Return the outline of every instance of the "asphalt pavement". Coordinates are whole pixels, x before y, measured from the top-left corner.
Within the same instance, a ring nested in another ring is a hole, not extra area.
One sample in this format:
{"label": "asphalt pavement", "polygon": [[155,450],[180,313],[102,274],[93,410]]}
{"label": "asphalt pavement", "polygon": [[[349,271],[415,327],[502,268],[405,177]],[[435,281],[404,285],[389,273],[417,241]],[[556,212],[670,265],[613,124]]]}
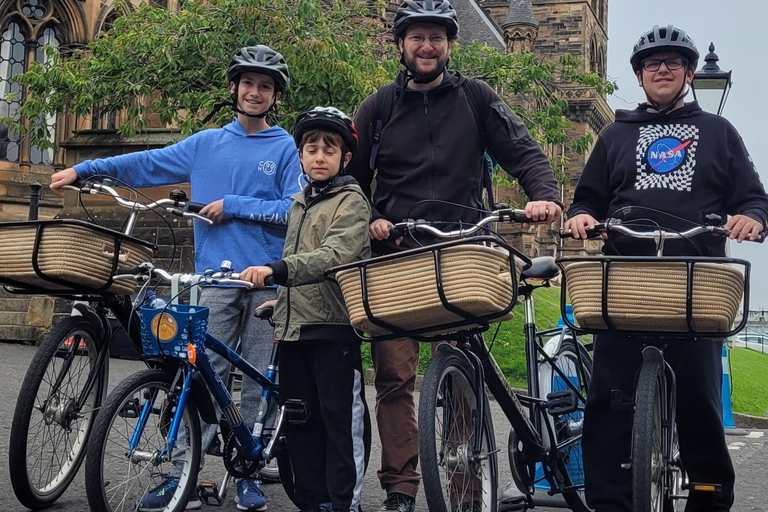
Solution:
{"label": "asphalt pavement", "polygon": [[[18,392],[35,348],[30,346],[10,344],[0,344],[3,355],[0,359],[0,454],[0,487],[8,490],[0,495],[0,511],[14,512],[27,510],[16,500],[10,485],[7,458],[11,422]],[[767,431],[753,430],[748,435],[728,438],[730,451],[736,468],[737,479],[736,500],[732,512],[763,512],[768,509],[768,492],[765,483],[768,472],[765,462],[768,457],[768,435]],[[380,457],[380,447],[374,418],[373,443],[370,466],[363,489],[363,511],[375,511],[386,495],[379,485],[376,473]],[[499,408],[492,402],[493,421],[499,453],[500,493],[512,483],[506,454],[509,427]],[[57,503],[47,510],[54,511],[80,512],[89,510],[81,471],[69,489]],[[292,511],[296,510],[287,498],[280,484],[264,485],[269,511]],[[110,364],[110,383],[111,387],[130,374],[144,367],[140,362],[111,359]],[[218,459],[209,456],[200,479],[220,482],[224,475],[223,467]],[[202,511],[235,512],[237,508],[233,500],[235,490],[233,485],[225,504],[219,508],[203,505]],[[417,511],[428,510],[421,490],[417,499]],[[374,391],[372,387],[367,387],[366,392],[369,406],[373,406]],[[562,509],[537,506],[535,511],[552,512]]]}

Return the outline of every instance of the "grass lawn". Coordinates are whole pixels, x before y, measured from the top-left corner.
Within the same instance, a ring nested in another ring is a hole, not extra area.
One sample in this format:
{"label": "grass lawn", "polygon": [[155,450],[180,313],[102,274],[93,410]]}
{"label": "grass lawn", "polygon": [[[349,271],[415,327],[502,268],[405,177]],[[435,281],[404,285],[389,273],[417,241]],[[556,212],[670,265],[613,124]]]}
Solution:
{"label": "grass lawn", "polygon": [[768,355],[744,348],[735,348],[730,350],[731,368],[732,398],[733,411],[763,417],[768,411]]}
{"label": "grass lawn", "polygon": [[[515,315],[512,320],[502,323],[492,349],[492,354],[508,379],[513,386],[526,387],[526,378],[523,325],[524,317],[522,304],[518,304],[515,309]],[[541,329],[554,328],[560,316],[560,288],[541,288],[534,293],[537,327]],[[430,344],[421,343],[420,372],[421,374],[429,361],[431,351]],[[370,356],[370,343],[364,343],[362,348],[364,368],[372,368],[372,362]],[[493,325],[485,335],[490,344],[496,331],[497,325]]]}

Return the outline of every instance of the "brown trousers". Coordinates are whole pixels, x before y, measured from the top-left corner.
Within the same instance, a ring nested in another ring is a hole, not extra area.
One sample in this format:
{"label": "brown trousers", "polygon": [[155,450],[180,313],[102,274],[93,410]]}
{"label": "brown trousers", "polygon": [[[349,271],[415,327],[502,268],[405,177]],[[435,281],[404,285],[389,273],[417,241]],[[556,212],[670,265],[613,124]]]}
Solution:
{"label": "brown trousers", "polygon": [[417,470],[418,460],[418,429],[414,398],[414,390],[419,358],[419,343],[410,339],[398,339],[389,341],[373,342],[371,348],[375,374],[376,400],[376,416],[381,444],[381,468],[377,473],[382,487],[388,494],[396,492],[415,497],[422,477]]}

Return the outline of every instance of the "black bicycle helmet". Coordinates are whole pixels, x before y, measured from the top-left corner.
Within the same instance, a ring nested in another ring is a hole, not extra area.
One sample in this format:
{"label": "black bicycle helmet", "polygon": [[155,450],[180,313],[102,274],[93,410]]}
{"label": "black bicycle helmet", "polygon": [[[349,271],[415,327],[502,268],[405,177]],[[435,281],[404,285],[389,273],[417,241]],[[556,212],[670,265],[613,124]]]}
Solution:
{"label": "black bicycle helmet", "polygon": [[448,39],[452,39],[456,37],[459,31],[459,26],[455,9],[451,5],[449,0],[404,0],[395,13],[394,21],[392,30],[396,38],[403,36],[408,26],[414,23],[431,23],[441,25],[446,27]]}
{"label": "black bicycle helmet", "polygon": [[695,69],[698,63],[699,53],[693,40],[682,30],[671,25],[664,27],[656,25],[649,31],[643,34],[634,46],[630,60],[633,70],[636,72],[641,69],[643,60],[653,54],[658,52],[669,51],[680,53],[687,59],[689,65]]}
{"label": "black bicycle helmet", "polygon": [[276,91],[283,91],[288,85],[290,81],[287,63],[281,54],[264,45],[257,45],[242,48],[235,54],[230,62],[228,69],[228,81],[237,83],[239,76],[245,72],[253,72],[267,75],[275,79]]}
{"label": "black bicycle helmet", "polygon": [[294,127],[293,136],[298,148],[301,144],[303,135],[310,130],[317,129],[332,131],[337,133],[342,137],[347,149],[350,153],[354,154],[357,148],[358,140],[358,136],[352,120],[345,114],[339,110],[333,107],[316,107],[311,110],[304,113],[299,116]]}

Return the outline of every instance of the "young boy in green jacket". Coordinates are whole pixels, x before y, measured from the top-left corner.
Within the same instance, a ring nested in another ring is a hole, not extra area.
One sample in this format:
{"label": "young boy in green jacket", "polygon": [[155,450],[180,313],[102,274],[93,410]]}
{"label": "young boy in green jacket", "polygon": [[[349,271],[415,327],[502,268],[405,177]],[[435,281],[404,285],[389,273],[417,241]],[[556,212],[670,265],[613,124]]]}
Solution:
{"label": "young boy in green jacket", "polygon": [[325,280],[323,273],[327,268],[371,257],[368,227],[371,210],[367,199],[355,180],[342,174],[357,147],[357,134],[351,120],[335,108],[318,107],[299,116],[294,131],[300,161],[309,185],[296,195],[288,216],[288,230],[282,260],[265,266],[248,267],[240,277],[264,288],[264,278],[272,275],[279,286],[274,314],[276,341],[281,343],[279,355],[281,400],[298,399],[307,402],[309,414],[305,425],[286,425],[286,435],[295,478],[295,498],[302,511],[342,512],[358,512],[365,469],[366,443],[370,444],[370,432],[365,431],[367,411],[364,395],[360,341],[350,324],[343,297],[337,283]]}

